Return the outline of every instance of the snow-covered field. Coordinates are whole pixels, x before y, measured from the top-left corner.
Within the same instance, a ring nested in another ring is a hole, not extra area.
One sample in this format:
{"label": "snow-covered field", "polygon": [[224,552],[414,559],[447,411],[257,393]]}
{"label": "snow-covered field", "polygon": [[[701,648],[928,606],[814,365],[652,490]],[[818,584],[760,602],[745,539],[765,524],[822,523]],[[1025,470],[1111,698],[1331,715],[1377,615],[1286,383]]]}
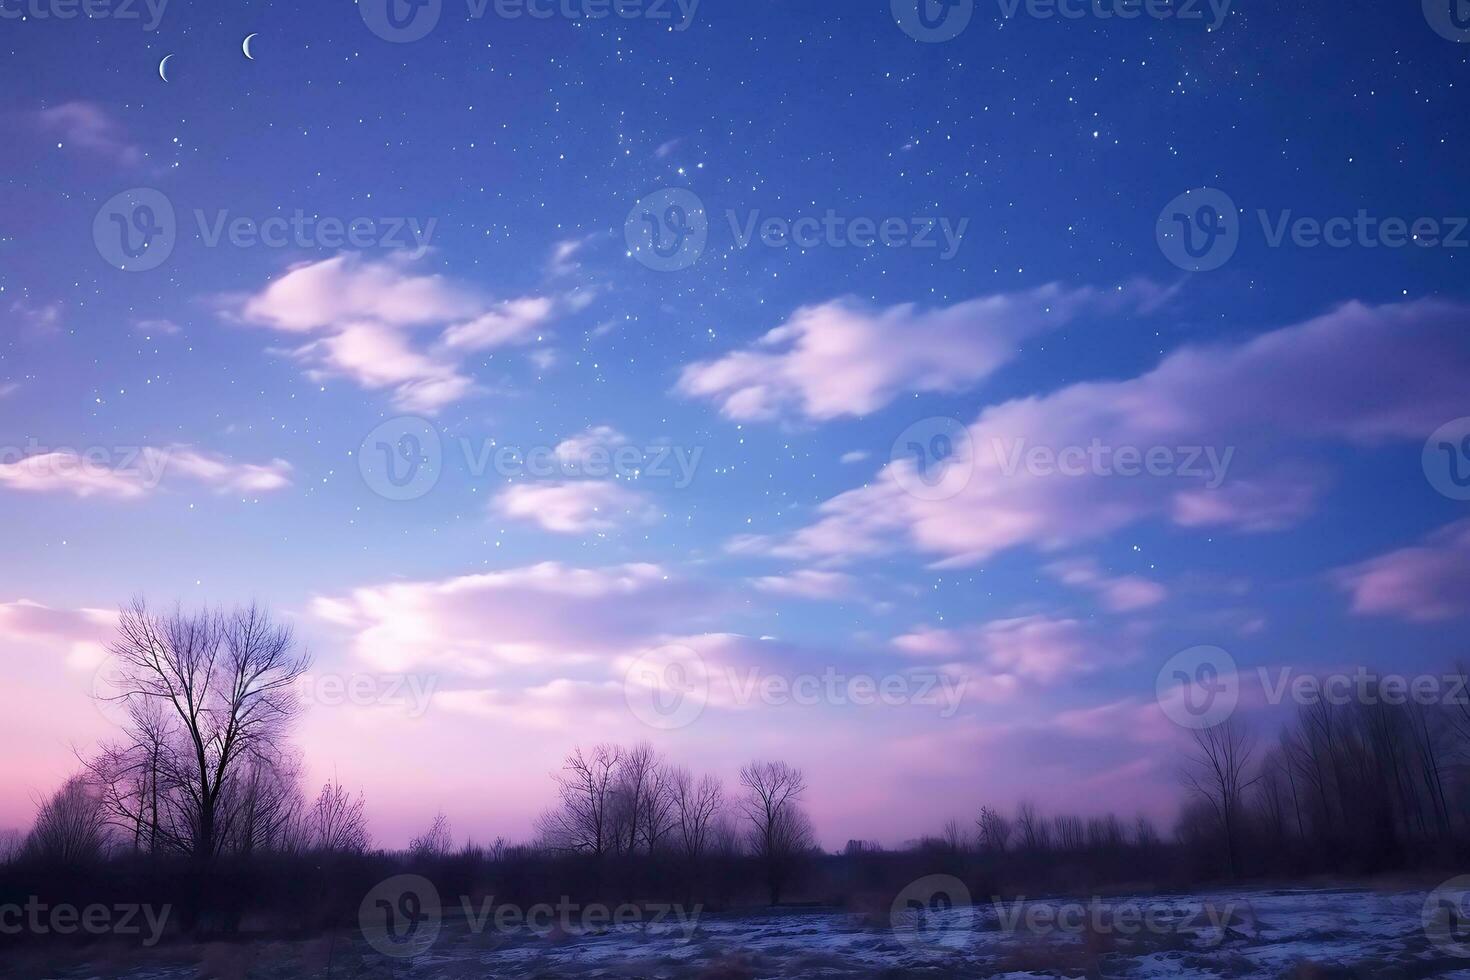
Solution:
{"label": "snow-covered field", "polygon": [[1470,977],[1470,961],[1429,940],[1422,918],[1426,892],[1340,888],[1304,890],[1249,890],[1074,902],[1067,899],[978,905],[927,912],[920,928],[891,929],[888,912],[865,916],[834,910],[801,910],[739,915],[701,915],[696,922],[617,927],[585,932],[473,929],[463,915],[446,910],[438,936],[425,952],[413,958],[384,956],[359,933],[306,941],[159,947],[141,961],[134,953],[107,962],[76,962],[45,976],[127,976],[134,980],[194,977],[603,977],[806,978],[837,977],[1056,977],[1220,978]]}

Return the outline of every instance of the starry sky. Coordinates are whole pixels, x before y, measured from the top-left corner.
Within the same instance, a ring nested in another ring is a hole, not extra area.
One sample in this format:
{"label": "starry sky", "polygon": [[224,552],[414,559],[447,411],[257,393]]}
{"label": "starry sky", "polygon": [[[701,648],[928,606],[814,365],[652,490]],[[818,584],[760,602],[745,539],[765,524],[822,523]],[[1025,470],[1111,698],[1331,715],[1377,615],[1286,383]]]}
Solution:
{"label": "starry sky", "polygon": [[[312,650],[316,682],[297,730],[309,785],[331,777],[365,791],[376,837],[400,845],[442,807],[460,835],[524,837],[550,797],[548,775],[575,745],[647,738],[677,762],[730,777],[750,757],[781,757],[805,768],[821,839],[902,841],[987,804],[1173,814],[1180,729],[1155,697],[1158,672],[1180,650],[1222,647],[1241,671],[1241,710],[1268,723],[1252,683],[1257,668],[1441,671],[1456,660],[1470,606],[1470,526],[1454,474],[1435,470],[1437,431],[1470,415],[1470,315],[1463,179],[1470,134],[1462,93],[1470,50],[1414,4],[1297,5],[1238,0],[1223,18],[1040,17],[987,0],[953,40],[917,38],[886,1],[748,0],[634,5],[640,17],[513,17],[450,0],[418,40],[389,39],[379,1],[172,3],[64,19],[55,0],[3,0],[0,199],[0,504],[8,541],[0,571],[0,649],[11,705],[0,720],[0,825],[18,825],[114,721],[92,702],[115,609],[137,594],[159,605],[265,602]],[[964,684],[958,704],[770,703],[729,681],[828,673]],[[1225,473],[1059,473],[1015,462],[1017,446],[1212,449]],[[631,705],[630,670],[667,649],[716,677],[698,718],[653,726]],[[1163,233],[1207,188],[1239,208],[1230,253],[1215,269],[1190,264]],[[1391,247],[1360,234],[1340,247],[1272,236],[1283,220],[1349,218],[1433,219],[1444,240]],[[801,245],[747,231],[769,220],[832,219]],[[872,240],[885,222],[939,243]],[[361,697],[335,697],[320,679],[362,682]],[[249,229],[301,215],[282,240]],[[406,706],[404,677],[434,691]]]}

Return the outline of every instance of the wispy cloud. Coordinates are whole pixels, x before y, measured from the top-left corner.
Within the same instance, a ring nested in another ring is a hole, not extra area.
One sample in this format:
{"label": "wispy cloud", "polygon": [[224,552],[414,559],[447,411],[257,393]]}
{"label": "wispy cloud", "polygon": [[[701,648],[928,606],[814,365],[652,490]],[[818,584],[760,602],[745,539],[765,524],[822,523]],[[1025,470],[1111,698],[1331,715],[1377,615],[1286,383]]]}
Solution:
{"label": "wispy cloud", "polygon": [[770,420],[789,415],[817,421],[872,414],[906,392],[957,392],[970,388],[1016,357],[1021,342],[1066,325],[1087,314],[1150,308],[1159,302],[1163,291],[1145,282],[1113,290],[1070,288],[1052,284],[1028,292],[994,295],[927,312],[910,303],[878,311],[848,298],[799,309],[787,323],[767,333],[754,346],[684,368],[676,388],[683,396],[714,401],[726,417],[739,421]]}
{"label": "wispy cloud", "polygon": [[579,481],[513,484],[496,496],[494,508],[504,516],[532,522],[549,531],[568,534],[610,530],[627,521],[645,522],[658,516],[643,493],[626,488],[615,481]]}
{"label": "wispy cloud", "polygon": [[42,132],[64,144],[73,144],[115,163],[127,166],[136,166],[142,163],[144,156],[142,149],[131,140],[123,127],[100,104],[84,101],[71,101],[35,112],[35,117]]}
{"label": "wispy cloud", "polygon": [[[973,469],[955,495],[939,501],[905,491],[919,480],[913,459],[890,462],[874,481],[822,503],[817,521],[787,536],[743,536],[730,541],[731,550],[809,561],[839,561],[909,547],[948,565],[975,563],[1006,549],[1027,546],[1048,550],[1096,539],[1144,519],[1166,519],[1177,525],[1259,532],[1290,526],[1311,512],[1329,477],[1310,449],[1335,444],[1370,445],[1423,438],[1445,419],[1464,414],[1464,378],[1470,375],[1470,354],[1461,341],[1469,307],[1428,301],[1375,307],[1352,303],[1310,321],[1268,333],[1237,346],[1187,347],[1168,356],[1154,369],[1131,380],[1074,384],[1049,395],[1009,401],[987,409],[967,428],[971,446],[954,460]],[[1085,461],[1093,445],[1112,451],[1130,446],[1142,455],[1154,446],[1169,452],[1173,469],[1162,475],[1122,475],[1106,460],[1097,468]],[[1082,463],[1075,472],[1027,466],[1027,452],[1038,447],[1054,457],[1073,452]]]}
{"label": "wispy cloud", "polygon": [[1351,595],[1353,612],[1364,615],[1394,616],[1411,621],[1425,623],[1470,616],[1470,518],[1438,528],[1419,545],[1399,549],[1361,563],[1337,570],[1332,576],[1336,584]]}
{"label": "wispy cloud", "polygon": [[168,480],[191,481],[221,493],[262,493],[278,490],[290,485],[291,464],[277,458],[266,464],[237,463],[223,456],[208,454],[182,444],[169,447],[112,448],[84,451],[60,449],[7,457],[0,453],[0,488],[32,493],[63,493],[81,498],[102,497],[124,500],[142,498],[162,488]]}
{"label": "wispy cloud", "polygon": [[[466,284],[412,270],[415,259],[405,255],[375,262],[356,255],[344,255],[295,267],[254,295],[225,299],[226,311],[246,322],[313,338],[287,352],[303,363],[312,379],[346,377],[367,390],[391,390],[393,403],[400,410],[431,414],[482,389],[463,368],[463,358],[470,353],[535,340],[537,330],[549,322],[556,305],[551,298],[531,297],[507,301],[492,300]],[[420,329],[438,333],[437,339],[426,343],[414,337]]]}

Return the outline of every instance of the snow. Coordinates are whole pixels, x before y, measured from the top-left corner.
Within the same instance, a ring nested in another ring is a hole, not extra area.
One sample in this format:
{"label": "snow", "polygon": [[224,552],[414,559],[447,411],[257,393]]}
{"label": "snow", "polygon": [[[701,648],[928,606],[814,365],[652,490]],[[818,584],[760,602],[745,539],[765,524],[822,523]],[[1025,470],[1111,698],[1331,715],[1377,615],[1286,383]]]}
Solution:
{"label": "snow", "polygon": [[[252,976],[287,977],[322,975],[325,955],[335,976],[492,977],[535,976],[578,977],[847,977],[879,974],[1021,978],[1097,976],[1147,978],[1269,978],[1328,975],[1470,978],[1470,961],[1431,945],[1421,921],[1426,892],[1338,888],[1330,889],[1224,890],[1186,895],[1114,896],[1104,899],[1029,899],[1022,905],[988,903],[930,913],[922,933],[894,932],[885,919],[829,909],[700,915],[696,926],[671,920],[655,925],[626,925],[584,932],[476,929],[460,915],[447,909],[441,932],[428,952],[410,961],[392,959],[371,948],[360,934],[298,942],[259,942],[251,954]],[[135,980],[171,980],[198,975],[176,946],[168,955],[169,966],[145,965],[125,974]],[[1050,923],[1059,910],[1071,915],[1067,927],[1030,929],[1028,923]],[[86,969],[59,975],[88,976]],[[1073,925],[1080,914],[1089,925]]]}

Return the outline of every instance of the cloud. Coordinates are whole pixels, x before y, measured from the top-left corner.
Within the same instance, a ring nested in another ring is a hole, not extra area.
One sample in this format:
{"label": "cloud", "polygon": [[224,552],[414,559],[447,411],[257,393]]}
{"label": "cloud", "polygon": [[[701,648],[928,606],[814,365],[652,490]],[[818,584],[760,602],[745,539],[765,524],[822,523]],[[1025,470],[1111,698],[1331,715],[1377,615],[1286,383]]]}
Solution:
{"label": "cloud", "polygon": [[[905,492],[919,480],[913,460],[892,461],[868,484],[823,502],[817,521],[784,537],[736,537],[730,550],[808,561],[837,562],[909,547],[947,566],[971,564],[1011,548],[1057,549],[1104,536],[1139,521],[1163,518],[1181,526],[1258,532],[1287,526],[1311,512],[1328,478],[1313,450],[1421,440],[1445,419],[1464,414],[1464,378],[1470,375],[1470,349],[1462,339],[1470,308],[1437,300],[1372,307],[1352,302],[1320,317],[1233,346],[1187,347],[1168,355],[1153,370],[1129,380],[1076,383],[1048,395],[1016,399],[988,408],[968,428],[971,446],[956,453],[953,465],[974,467],[956,495],[940,501]],[[1036,449],[1052,460],[1079,463],[1067,471],[1028,464]],[[1154,448],[1165,451],[1169,465],[1155,474],[1142,468]],[[1137,474],[1124,476],[1122,449],[1138,453]]]}
{"label": "cloud", "polygon": [[[415,258],[400,254],[377,263],[352,254],[299,265],[252,296],[226,298],[225,311],[245,322],[311,339],[289,351],[315,380],[343,376],[370,390],[391,390],[395,408],[429,415],[480,390],[462,366],[466,354],[531,341],[552,316],[556,302],[542,296],[495,302],[472,288],[441,276],[413,272]],[[438,331],[437,339],[425,344],[414,337],[418,330]]]}
{"label": "cloud", "polygon": [[1162,585],[1138,576],[1109,577],[1103,574],[1092,559],[1073,559],[1050,563],[1045,569],[1063,584],[1092,591],[1098,594],[1105,607],[1115,612],[1130,612],[1156,605],[1166,599],[1167,591]]}
{"label": "cloud", "polygon": [[856,583],[853,577],[844,573],[811,569],[800,569],[788,575],[760,577],[752,580],[754,587],[760,591],[772,594],[816,600],[838,600],[848,598],[854,594]]}
{"label": "cloud", "polygon": [[1039,615],[993,621],[960,629],[919,628],[892,641],[895,648],[909,656],[948,660],[967,669],[977,668],[983,673],[1049,685],[1065,677],[1095,669],[1109,660],[1106,652],[1081,623],[1072,619],[1055,619]]}
{"label": "cloud", "polygon": [[501,571],[432,581],[393,583],[358,589],[343,597],[318,597],[311,607],[319,618],[352,631],[355,656],[379,670],[406,671],[433,666],[483,678],[513,668],[564,670],[569,665],[599,663],[665,629],[676,615],[691,616],[693,590],[659,565],[638,563],[589,569],[548,562]]}
{"label": "cloud", "polygon": [[54,107],[38,111],[35,117],[42,131],[64,143],[71,143],[125,166],[138,166],[144,158],[143,151],[129,140],[123,126],[111,118],[105,109],[94,103],[82,101],[70,101]]}
{"label": "cloud", "polygon": [[560,442],[555,448],[554,453],[569,469],[585,466],[593,453],[611,455],[617,448],[628,444],[628,438],[610,425],[600,425],[591,427]]}
{"label": "cloud", "polygon": [[1146,283],[1107,291],[1049,285],[1024,293],[999,294],[925,312],[910,303],[878,311],[848,298],[798,309],[788,322],[764,335],[754,346],[684,368],[676,389],[682,395],[716,402],[725,416],[738,421],[769,420],[791,414],[818,421],[871,414],[904,393],[961,391],[970,388],[1016,356],[1019,343],[1065,325],[1085,314],[1149,307],[1160,299],[1160,291]]}
{"label": "cloud", "polygon": [[49,334],[56,332],[62,326],[63,314],[63,306],[58,302],[36,305],[21,297],[10,304],[9,310],[23,326],[38,333]]}
{"label": "cloud", "polygon": [[0,603],[0,636],[11,640],[49,644],[64,644],[68,651],[66,660],[69,667],[79,670],[95,669],[106,657],[105,641],[116,624],[116,614],[108,610],[84,608],[76,609],[57,609],[24,599]]}
{"label": "cloud", "polygon": [[870,452],[863,450],[844,452],[840,458],[840,462],[844,464],[855,464],[864,461],[870,457]]}
{"label": "cloud", "polygon": [[278,490],[290,485],[291,465],[280,458],[265,464],[236,463],[225,457],[207,454],[184,444],[163,448],[117,449],[77,451],[66,447],[17,457],[0,450],[0,487],[32,493],[68,493],[79,498],[108,497],[115,499],[139,499],[159,489],[168,480],[178,478],[200,483],[220,493],[258,493]]}
{"label": "cloud", "polygon": [[392,403],[398,410],[431,414],[476,390],[473,379],[460,372],[456,362],[416,350],[404,334],[392,328],[372,323],[359,323],[344,327],[338,332],[295,349],[291,354],[308,365],[307,375],[315,380],[346,375],[368,390],[393,389]]}
{"label": "cloud", "polygon": [[167,319],[138,319],[133,321],[133,327],[141,332],[149,334],[176,335],[182,332],[182,328],[172,321]]}
{"label": "cloud", "polygon": [[476,351],[512,344],[530,342],[534,330],[548,321],[554,307],[553,300],[543,297],[534,297],[504,302],[472,320],[449,327],[443,335],[443,345],[455,350]]}
{"label": "cloud", "polygon": [[1403,548],[1333,572],[1332,577],[1338,587],[1352,595],[1352,612],[1363,615],[1386,615],[1423,623],[1441,621],[1470,615],[1470,518],[1436,529],[1421,545]]}
{"label": "cloud", "polygon": [[379,262],[368,261],[355,253],[296,266],[256,295],[246,299],[239,310],[245,320],[283,331],[304,333],[322,329],[336,329],[352,323],[366,321],[393,327],[415,327],[473,318],[484,310],[484,303],[469,290],[438,275],[416,275],[409,271],[411,260],[399,257]]}
{"label": "cloud", "polygon": [[547,264],[547,274],[553,276],[565,276],[576,272],[580,267],[577,257],[593,239],[594,235],[587,235],[580,238],[562,240],[555,244]]}
{"label": "cloud", "polygon": [[567,534],[611,530],[624,520],[648,521],[656,517],[644,495],[610,481],[559,482],[514,484],[496,496],[493,507],[507,517],[532,521],[549,531]]}

